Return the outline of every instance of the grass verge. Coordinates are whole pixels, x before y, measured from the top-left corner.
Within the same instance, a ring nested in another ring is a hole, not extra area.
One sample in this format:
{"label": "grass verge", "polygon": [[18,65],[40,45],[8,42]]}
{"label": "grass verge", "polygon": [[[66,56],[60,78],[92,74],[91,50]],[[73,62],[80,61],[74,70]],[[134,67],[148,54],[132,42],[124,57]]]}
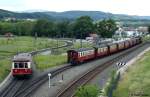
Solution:
{"label": "grass verge", "polygon": [[[149,71],[150,67],[150,51],[148,52],[138,61],[133,65],[123,77],[123,78],[119,83],[117,89],[114,91],[113,96],[114,97],[136,97],[134,96],[143,97],[145,95],[145,97],[150,97],[150,69]],[[142,95],[143,95],[143,96],[139,96]]]}
{"label": "grass verge", "polygon": [[10,59],[4,59],[6,60],[1,60],[0,63],[0,82],[2,82],[5,77],[9,74],[11,66],[10,63],[11,63]]}

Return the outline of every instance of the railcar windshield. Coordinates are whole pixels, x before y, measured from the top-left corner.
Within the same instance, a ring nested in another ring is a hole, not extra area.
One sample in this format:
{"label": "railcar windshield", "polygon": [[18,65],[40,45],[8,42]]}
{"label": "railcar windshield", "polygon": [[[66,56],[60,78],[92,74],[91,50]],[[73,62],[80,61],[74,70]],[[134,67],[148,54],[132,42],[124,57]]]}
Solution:
{"label": "railcar windshield", "polygon": [[28,63],[26,62],[14,62],[14,68],[29,68]]}

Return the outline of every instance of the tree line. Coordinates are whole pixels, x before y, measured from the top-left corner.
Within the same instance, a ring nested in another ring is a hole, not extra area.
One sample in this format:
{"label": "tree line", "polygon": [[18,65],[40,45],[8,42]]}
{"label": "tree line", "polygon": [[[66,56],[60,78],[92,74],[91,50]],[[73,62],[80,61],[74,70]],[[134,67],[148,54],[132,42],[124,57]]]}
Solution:
{"label": "tree line", "polygon": [[117,30],[117,26],[114,20],[110,19],[106,20],[103,20],[95,22],[88,16],[83,16],[78,18],[74,21],[68,21],[56,22],[45,19],[40,19],[36,21],[14,21],[4,22],[0,22],[0,34],[3,35],[6,33],[10,32],[14,34],[14,35],[23,36],[35,36],[35,35],[39,37],[61,37],[78,38],[83,38],[87,37],[90,33],[94,33],[99,35],[100,37],[104,37],[104,38],[108,37],[112,37],[116,30]]}

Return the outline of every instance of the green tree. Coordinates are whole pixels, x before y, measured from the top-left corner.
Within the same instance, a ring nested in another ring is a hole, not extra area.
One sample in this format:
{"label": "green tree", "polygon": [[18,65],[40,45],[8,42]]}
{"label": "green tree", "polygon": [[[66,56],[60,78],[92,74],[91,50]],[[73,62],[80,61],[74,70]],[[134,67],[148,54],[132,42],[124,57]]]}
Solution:
{"label": "green tree", "polygon": [[22,22],[18,22],[14,24],[13,25],[13,30],[14,34],[18,35],[22,35],[31,36],[32,34],[33,28],[35,23],[30,21],[24,21]]}
{"label": "green tree", "polygon": [[57,35],[60,35],[58,36],[64,37],[68,34],[69,30],[69,21],[65,21],[57,23]]}
{"label": "green tree", "polygon": [[82,16],[76,20],[74,24],[73,30],[74,34],[76,37],[77,38],[84,38],[90,34],[88,33],[91,33],[94,29],[93,20],[88,16]]}
{"label": "green tree", "polygon": [[33,34],[33,35],[37,34],[39,36],[49,36],[53,37],[56,36],[56,25],[52,22],[49,21],[45,19],[41,19],[37,20],[37,21],[34,27]]}
{"label": "green tree", "polygon": [[95,24],[95,27],[98,34],[102,37],[106,38],[110,38],[114,35],[116,30],[118,29],[116,24],[114,20],[110,19],[108,20],[103,20]]}
{"label": "green tree", "polygon": [[2,26],[0,22],[0,36],[2,33]]}

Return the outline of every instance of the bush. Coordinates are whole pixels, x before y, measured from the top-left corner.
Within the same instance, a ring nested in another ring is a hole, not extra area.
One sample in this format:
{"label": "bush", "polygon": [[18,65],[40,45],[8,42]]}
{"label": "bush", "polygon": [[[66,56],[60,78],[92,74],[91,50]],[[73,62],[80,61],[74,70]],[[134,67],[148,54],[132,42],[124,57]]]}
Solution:
{"label": "bush", "polygon": [[75,94],[76,97],[98,97],[100,92],[100,90],[97,86],[93,85],[85,85],[87,86],[83,86],[78,89]]}

